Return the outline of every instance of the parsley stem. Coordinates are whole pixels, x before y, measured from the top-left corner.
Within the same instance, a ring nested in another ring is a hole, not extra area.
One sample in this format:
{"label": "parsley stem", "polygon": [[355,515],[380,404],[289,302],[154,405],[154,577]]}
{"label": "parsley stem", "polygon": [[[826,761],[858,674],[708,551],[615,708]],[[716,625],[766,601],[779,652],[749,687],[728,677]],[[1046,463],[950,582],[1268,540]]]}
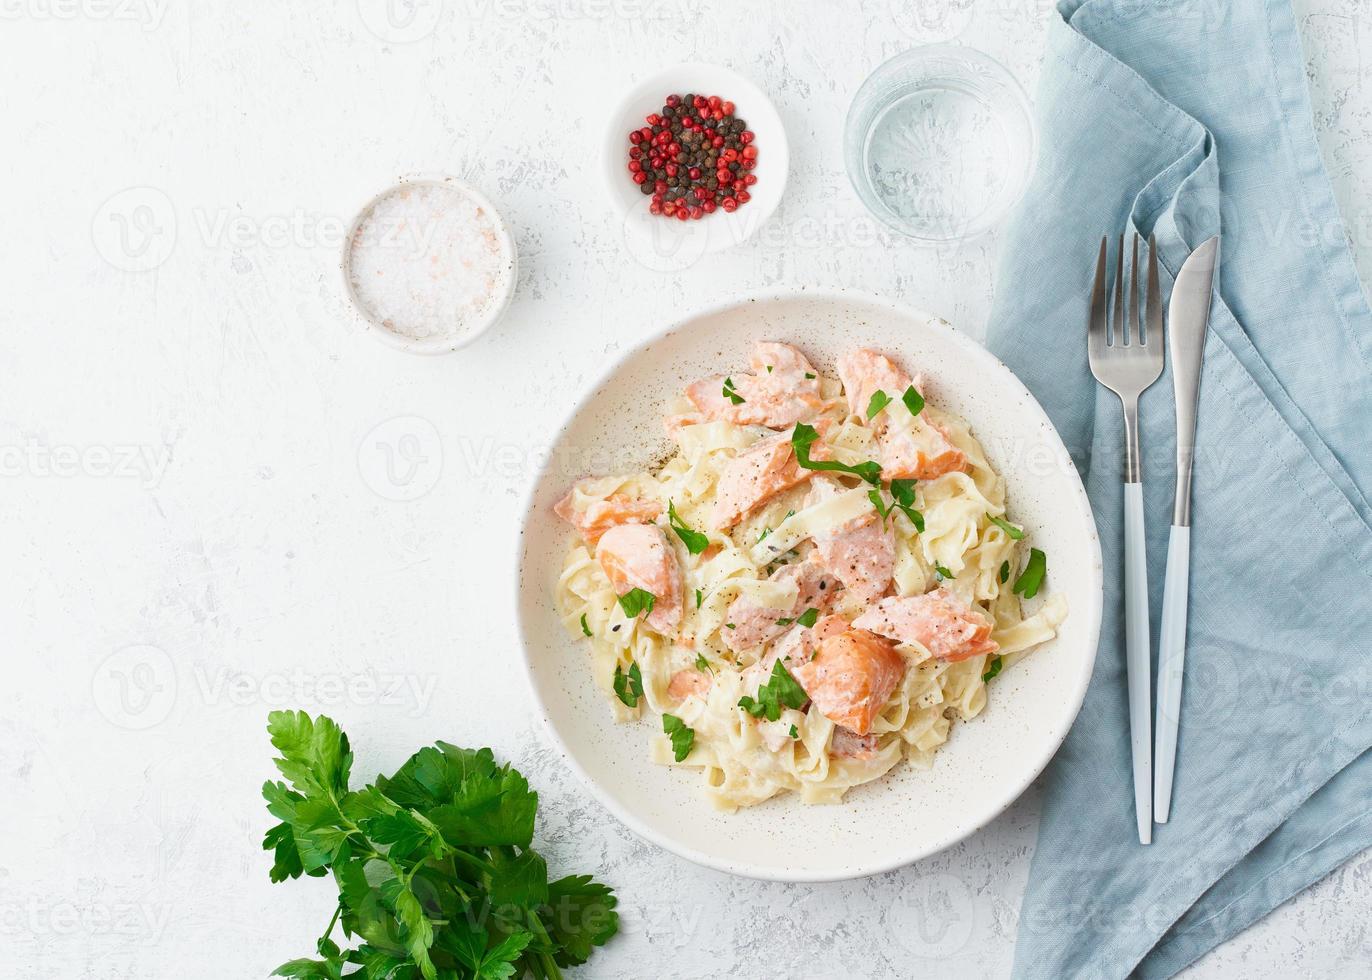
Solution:
{"label": "parsley stem", "polygon": [[474,867],[486,874],[497,875],[496,868],[490,863],[460,848],[454,848],[452,852],[455,857],[459,857],[468,862],[470,866]]}
{"label": "parsley stem", "polygon": [[342,904],[341,899],[334,909],[333,915],[320,941],[321,943],[330,938],[332,931],[336,924],[340,916],[342,909]]}

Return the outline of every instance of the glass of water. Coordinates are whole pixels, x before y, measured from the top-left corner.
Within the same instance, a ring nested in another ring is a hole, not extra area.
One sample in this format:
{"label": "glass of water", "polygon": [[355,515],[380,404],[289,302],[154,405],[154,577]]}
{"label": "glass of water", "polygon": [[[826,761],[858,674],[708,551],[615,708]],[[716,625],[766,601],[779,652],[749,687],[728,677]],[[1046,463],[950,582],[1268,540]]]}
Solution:
{"label": "glass of water", "polygon": [[952,242],[980,235],[998,222],[1019,199],[1027,183],[1034,158],[1036,139],[1029,101],[1015,78],[999,63],[975,49],[953,45],[934,45],[906,51],[882,64],[861,86],[850,108],[845,125],[845,162],[854,187],[866,206],[889,227],[929,245]]}

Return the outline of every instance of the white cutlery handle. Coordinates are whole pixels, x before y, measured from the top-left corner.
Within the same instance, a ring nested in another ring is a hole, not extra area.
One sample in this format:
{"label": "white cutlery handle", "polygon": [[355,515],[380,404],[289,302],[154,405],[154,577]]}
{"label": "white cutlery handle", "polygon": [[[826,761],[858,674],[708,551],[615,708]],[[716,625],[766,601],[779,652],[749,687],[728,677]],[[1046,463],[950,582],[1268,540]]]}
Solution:
{"label": "white cutlery handle", "polygon": [[1156,823],[1166,823],[1169,815],[1178,734],[1186,635],[1189,575],[1189,527],[1173,525],[1170,534],[1159,643],[1154,804]]}
{"label": "white cutlery handle", "polygon": [[1126,662],[1134,788],[1139,843],[1151,843],[1152,820],[1151,723],[1151,687],[1149,617],[1142,488],[1141,483],[1125,483],[1124,487],[1125,519],[1125,575]]}

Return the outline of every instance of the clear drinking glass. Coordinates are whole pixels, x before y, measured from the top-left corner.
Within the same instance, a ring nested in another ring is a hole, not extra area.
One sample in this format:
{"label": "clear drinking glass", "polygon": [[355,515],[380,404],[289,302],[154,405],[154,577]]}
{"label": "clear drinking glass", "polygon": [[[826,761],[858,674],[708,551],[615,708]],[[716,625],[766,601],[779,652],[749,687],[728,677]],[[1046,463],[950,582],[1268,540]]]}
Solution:
{"label": "clear drinking glass", "polygon": [[954,45],[932,45],[907,51],[883,63],[861,86],[849,110],[845,127],[845,162],[854,188],[867,207],[890,228],[917,240],[935,245],[970,238],[990,229],[1017,202],[1027,183],[1034,158],[1036,138],[1029,101],[1019,83],[1001,64],[975,49]]}

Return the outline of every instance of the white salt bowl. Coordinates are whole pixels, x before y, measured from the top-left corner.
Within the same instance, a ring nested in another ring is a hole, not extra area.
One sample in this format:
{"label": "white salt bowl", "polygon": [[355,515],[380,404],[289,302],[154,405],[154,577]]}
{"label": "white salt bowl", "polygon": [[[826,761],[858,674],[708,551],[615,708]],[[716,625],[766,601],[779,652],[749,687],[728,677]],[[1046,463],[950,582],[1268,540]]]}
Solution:
{"label": "white salt bowl", "polygon": [[[344,288],[353,306],[368,328],[370,334],[391,347],[414,354],[440,354],[457,350],[471,344],[504,316],[513,296],[518,275],[516,247],[509,227],[492,203],[472,185],[452,177],[438,174],[408,175],[368,200],[351,223],[343,243],[341,266]],[[405,189],[422,187],[436,188],[465,198],[472,203],[489,219],[499,252],[500,264],[496,287],[479,313],[447,332],[423,337],[408,336],[388,323],[388,317],[363,295],[356,284],[354,247],[361,228],[381,202]]]}

